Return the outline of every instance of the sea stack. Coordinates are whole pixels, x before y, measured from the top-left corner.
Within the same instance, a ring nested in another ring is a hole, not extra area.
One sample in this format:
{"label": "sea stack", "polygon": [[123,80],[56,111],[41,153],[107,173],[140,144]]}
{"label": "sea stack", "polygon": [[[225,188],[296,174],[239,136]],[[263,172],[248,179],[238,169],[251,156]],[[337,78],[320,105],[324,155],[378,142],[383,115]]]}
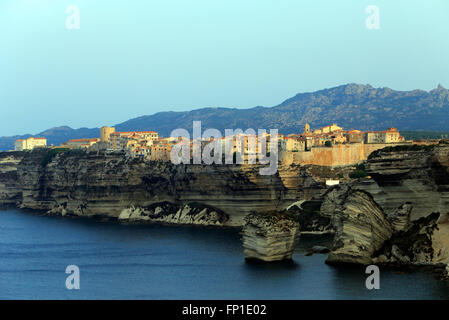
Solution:
{"label": "sea stack", "polygon": [[247,261],[262,262],[273,262],[287,260],[291,260],[294,249],[299,239],[300,231],[300,225],[294,218],[286,214],[274,213],[253,213],[246,216],[244,220],[244,225],[242,231],[242,238],[245,257]]}

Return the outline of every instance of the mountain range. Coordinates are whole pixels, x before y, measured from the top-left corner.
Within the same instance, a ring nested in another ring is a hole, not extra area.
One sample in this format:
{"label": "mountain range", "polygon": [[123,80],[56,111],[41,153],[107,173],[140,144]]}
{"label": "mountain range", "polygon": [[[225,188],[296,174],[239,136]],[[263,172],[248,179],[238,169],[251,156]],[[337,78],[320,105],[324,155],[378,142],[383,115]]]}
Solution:
{"label": "mountain range", "polygon": [[[300,93],[276,106],[270,107],[255,107],[246,109],[228,108],[204,108],[182,112],[161,112],[131,119],[115,125],[116,131],[149,130],[158,131],[161,136],[169,136],[172,129],[183,128],[192,131],[192,122],[197,120],[202,121],[202,129],[215,128],[220,130],[241,128],[266,129],[277,128],[282,134],[301,133],[305,123],[309,123],[312,129],[330,124],[336,123],[346,129],[375,130],[381,130],[392,127],[408,131],[449,131],[449,91],[440,85],[431,91],[418,90],[406,91],[398,91],[387,88],[375,88],[370,85],[363,85],[351,83],[327,89],[306,93]],[[57,145],[70,139],[77,138],[91,138],[99,136],[99,128],[85,128],[73,129],[67,126],[62,126],[49,129],[34,135],[47,138],[47,143]],[[0,137],[0,150],[9,150],[14,148],[14,139],[27,138],[32,134],[25,134],[16,136]]]}

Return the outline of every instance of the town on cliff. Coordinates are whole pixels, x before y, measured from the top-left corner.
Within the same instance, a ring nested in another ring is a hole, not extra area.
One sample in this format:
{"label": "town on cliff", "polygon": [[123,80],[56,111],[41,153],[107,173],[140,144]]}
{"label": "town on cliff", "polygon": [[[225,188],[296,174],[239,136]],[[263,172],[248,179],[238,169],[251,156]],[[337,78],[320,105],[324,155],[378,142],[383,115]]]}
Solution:
{"label": "town on cliff", "polygon": [[[16,141],[16,151],[35,150],[31,152],[0,152],[0,203],[14,205],[19,208],[39,210],[51,215],[93,217],[129,222],[154,223],[224,227],[240,227],[245,258],[250,261],[274,262],[291,259],[300,236],[306,233],[335,233],[332,248],[311,248],[311,253],[329,252],[327,263],[333,264],[344,263],[401,267],[432,267],[444,278],[449,278],[449,211],[449,142],[445,140],[406,141],[395,128],[377,132],[347,131],[335,124],[313,130],[306,124],[302,133],[276,137],[264,136],[271,141],[278,141],[280,167],[275,175],[268,176],[257,174],[258,166],[193,166],[175,165],[169,160],[170,150],[177,144],[178,138],[161,138],[155,131],[115,132],[114,128],[102,127],[98,139],[72,139],[59,146],[46,147],[46,140],[37,138]],[[235,140],[234,149],[246,151],[250,136]],[[203,139],[200,145],[205,147],[213,141]]]}
{"label": "town on cliff", "polygon": [[[394,127],[381,131],[345,130],[336,124],[330,125],[312,130],[306,122],[302,133],[285,135],[279,133],[277,138],[279,157],[280,162],[288,164],[307,164],[327,166],[339,166],[356,164],[367,159],[370,153],[388,146],[404,144],[437,144],[439,140],[415,141],[406,141]],[[37,137],[30,137],[26,139],[15,140],[14,151],[23,151],[38,148],[65,149],[77,149],[93,151],[118,152],[123,152],[130,157],[141,157],[148,160],[159,161],[170,161],[170,153],[174,145],[179,142],[180,138],[174,137],[160,137],[157,131],[138,131],[116,132],[114,127],[103,126],[100,130],[100,138],[71,139],[58,146],[47,146],[47,138]],[[232,137],[233,145],[231,151],[241,153],[245,160],[251,152],[250,144],[251,134],[242,133]],[[212,138],[202,138],[200,143],[202,148],[215,140]],[[226,137],[218,139],[224,152]],[[270,150],[270,134],[266,134],[267,142],[267,150]],[[193,144],[194,140],[190,139],[188,143]]]}

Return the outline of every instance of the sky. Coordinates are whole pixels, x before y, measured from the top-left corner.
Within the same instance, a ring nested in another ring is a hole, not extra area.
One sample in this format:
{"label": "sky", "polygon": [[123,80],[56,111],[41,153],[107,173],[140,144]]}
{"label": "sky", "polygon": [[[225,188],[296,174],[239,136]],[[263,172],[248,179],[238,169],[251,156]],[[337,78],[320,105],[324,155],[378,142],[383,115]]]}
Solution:
{"label": "sky", "polygon": [[[30,133],[34,134],[55,126],[67,125],[74,128],[113,125],[135,117],[163,111],[182,111],[206,107],[224,107],[247,108],[257,106],[273,106],[298,93],[313,91],[353,82],[401,90],[423,89],[430,90],[440,84],[449,88],[449,1],[445,0],[340,0],[114,0],[0,0],[0,136]],[[366,21],[374,13],[365,11],[370,4],[378,7],[379,28],[369,29]],[[79,9],[79,28],[72,28],[77,26],[74,11],[66,11],[70,5]]]}

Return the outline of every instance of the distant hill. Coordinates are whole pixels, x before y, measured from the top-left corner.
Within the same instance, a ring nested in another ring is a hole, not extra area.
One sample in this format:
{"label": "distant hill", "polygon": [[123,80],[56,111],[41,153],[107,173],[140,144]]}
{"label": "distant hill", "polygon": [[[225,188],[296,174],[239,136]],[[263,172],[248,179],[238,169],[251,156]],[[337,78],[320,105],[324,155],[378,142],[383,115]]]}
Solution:
{"label": "distant hill", "polygon": [[87,128],[73,129],[67,126],[62,126],[49,129],[37,134],[33,135],[29,134],[19,135],[8,137],[0,137],[0,150],[2,151],[14,149],[14,141],[17,139],[23,139],[27,138],[31,136],[39,137],[43,137],[47,138],[47,144],[50,145],[51,144],[58,145],[71,139],[80,138],[90,138],[99,137],[99,129],[95,128],[91,129]]}
{"label": "distant hill", "polygon": [[[182,112],[161,112],[128,120],[115,126],[118,131],[141,130],[156,130],[163,136],[168,136],[173,129],[184,128],[190,131],[194,120],[202,121],[203,130],[207,128],[216,128],[222,131],[227,128],[233,129],[240,128],[244,129],[251,128],[278,128],[279,132],[285,134],[302,132],[303,125],[307,122],[314,128],[329,124],[336,123],[346,129],[379,130],[394,126],[400,130],[415,131],[434,131],[449,132],[449,91],[440,85],[436,89],[429,91],[418,90],[408,91],[397,91],[387,88],[375,88],[369,85],[348,84],[332,88],[309,93],[301,93],[273,107],[256,107],[247,109],[225,108],[205,108]],[[49,144],[59,144],[71,138],[87,138],[99,136],[99,128],[87,129],[89,128],[73,129],[66,127],[57,127],[35,135],[46,137]],[[0,138],[0,149],[4,150],[13,148],[13,141],[20,136]]]}

